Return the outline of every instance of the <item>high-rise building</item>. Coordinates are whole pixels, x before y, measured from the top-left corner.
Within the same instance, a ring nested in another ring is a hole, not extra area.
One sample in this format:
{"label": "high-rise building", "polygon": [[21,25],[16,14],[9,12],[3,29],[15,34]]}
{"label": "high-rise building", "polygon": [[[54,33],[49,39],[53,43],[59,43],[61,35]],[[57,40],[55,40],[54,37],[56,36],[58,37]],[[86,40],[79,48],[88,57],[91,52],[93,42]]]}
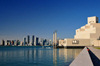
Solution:
{"label": "high-rise building", "polygon": [[20,45],[20,41],[18,39],[16,42],[17,46]]}
{"label": "high-rise building", "polygon": [[53,34],[53,45],[56,46],[57,44],[57,34],[56,30]]}
{"label": "high-rise building", "polygon": [[55,43],[55,33],[53,33],[53,46]]}
{"label": "high-rise building", "polygon": [[14,40],[12,40],[11,43],[11,45],[15,46],[14,45]]}
{"label": "high-rise building", "polygon": [[28,34],[27,39],[27,44],[31,43],[30,42],[30,36]]}
{"label": "high-rise building", "polygon": [[14,46],[16,46],[16,40],[12,40],[14,41]]}
{"label": "high-rise building", "polygon": [[11,44],[11,40],[7,40],[7,45],[10,46]]}
{"label": "high-rise building", "polygon": [[43,46],[43,43],[44,39],[42,38],[40,38],[40,45]]}
{"label": "high-rise building", "polygon": [[55,32],[55,46],[57,43],[57,32]]}
{"label": "high-rise building", "polygon": [[34,38],[35,38],[33,34],[32,39],[32,46],[34,46]]}
{"label": "high-rise building", "polygon": [[43,41],[43,45],[45,45],[47,41],[45,38]]}
{"label": "high-rise building", "polygon": [[39,39],[40,38],[36,37],[36,45],[39,45]]}
{"label": "high-rise building", "polygon": [[26,45],[27,44],[26,39],[25,37],[24,40],[23,44]]}
{"label": "high-rise building", "polygon": [[5,41],[3,39],[1,44],[4,46],[5,45]]}

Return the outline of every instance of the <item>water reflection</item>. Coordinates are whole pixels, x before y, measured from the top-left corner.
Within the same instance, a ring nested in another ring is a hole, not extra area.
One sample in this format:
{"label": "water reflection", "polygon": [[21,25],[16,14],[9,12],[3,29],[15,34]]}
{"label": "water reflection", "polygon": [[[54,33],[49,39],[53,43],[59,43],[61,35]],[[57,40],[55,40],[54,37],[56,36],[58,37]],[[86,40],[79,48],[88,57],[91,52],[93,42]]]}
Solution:
{"label": "water reflection", "polygon": [[57,49],[53,49],[53,60],[54,66],[58,65],[57,64]]}
{"label": "water reflection", "polygon": [[[66,49],[53,49],[53,62],[55,66],[56,66],[60,65],[59,66],[63,64],[65,65],[69,65],[71,63],[69,62],[73,62],[71,61],[75,59],[73,58],[76,58],[81,51],[83,49],[68,49],[64,48]],[[60,61],[59,62],[59,60],[60,60]],[[58,62],[57,63],[57,61],[58,61]],[[57,64],[58,64],[59,65],[57,65]]]}
{"label": "water reflection", "polygon": [[5,46],[4,48],[0,48],[0,66],[2,65],[9,66],[14,65],[12,66],[18,65],[22,65],[27,66],[27,65],[42,66],[56,66],[69,65],[76,56],[77,58],[77,56],[82,49],[56,49],[50,48],[52,49],[43,48],[33,47],[25,48],[27,47],[17,48],[12,47],[14,48],[7,48],[7,50]]}

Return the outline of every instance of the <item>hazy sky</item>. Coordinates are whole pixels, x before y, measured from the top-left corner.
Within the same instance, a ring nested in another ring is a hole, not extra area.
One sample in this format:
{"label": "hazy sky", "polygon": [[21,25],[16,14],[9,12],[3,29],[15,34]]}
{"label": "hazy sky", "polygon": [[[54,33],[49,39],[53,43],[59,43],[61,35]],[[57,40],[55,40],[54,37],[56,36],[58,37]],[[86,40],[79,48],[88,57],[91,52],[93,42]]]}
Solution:
{"label": "hazy sky", "polygon": [[0,42],[2,38],[3,39],[16,39],[23,40],[23,37],[26,37],[28,35],[34,35],[43,38],[52,39],[52,37],[53,31],[57,30],[57,34],[59,38],[73,38],[75,34],[75,30],[83,26],[87,23],[87,17],[94,16],[96,16],[100,18],[100,2],[99,0],[95,1],[97,0],[0,0]]}

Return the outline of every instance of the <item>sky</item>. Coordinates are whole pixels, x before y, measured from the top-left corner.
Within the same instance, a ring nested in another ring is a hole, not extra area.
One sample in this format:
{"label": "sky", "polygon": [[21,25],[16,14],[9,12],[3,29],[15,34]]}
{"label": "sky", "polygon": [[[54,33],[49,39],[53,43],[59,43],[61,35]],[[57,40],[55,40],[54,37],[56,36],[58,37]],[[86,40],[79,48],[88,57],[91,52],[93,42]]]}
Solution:
{"label": "sky", "polygon": [[69,38],[74,38],[75,32],[75,30],[86,24],[87,24],[87,17],[96,16],[100,18],[100,1],[98,0],[0,0],[0,42],[3,38],[5,40],[9,39],[10,40],[14,39],[18,39],[22,41],[25,36],[30,35],[30,36],[34,35],[41,38],[52,39],[53,37],[53,33],[56,29],[57,33],[57,37],[60,39]]}

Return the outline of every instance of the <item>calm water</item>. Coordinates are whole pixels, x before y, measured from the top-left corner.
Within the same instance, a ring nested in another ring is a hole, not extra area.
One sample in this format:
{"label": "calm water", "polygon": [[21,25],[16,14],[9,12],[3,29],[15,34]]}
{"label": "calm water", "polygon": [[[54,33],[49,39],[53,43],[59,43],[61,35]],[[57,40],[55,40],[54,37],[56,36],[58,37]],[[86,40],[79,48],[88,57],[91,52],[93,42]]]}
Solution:
{"label": "calm water", "polygon": [[0,47],[0,66],[68,66],[80,52],[82,49],[55,49],[48,47],[43,47],[45,48],[41,47]]}

